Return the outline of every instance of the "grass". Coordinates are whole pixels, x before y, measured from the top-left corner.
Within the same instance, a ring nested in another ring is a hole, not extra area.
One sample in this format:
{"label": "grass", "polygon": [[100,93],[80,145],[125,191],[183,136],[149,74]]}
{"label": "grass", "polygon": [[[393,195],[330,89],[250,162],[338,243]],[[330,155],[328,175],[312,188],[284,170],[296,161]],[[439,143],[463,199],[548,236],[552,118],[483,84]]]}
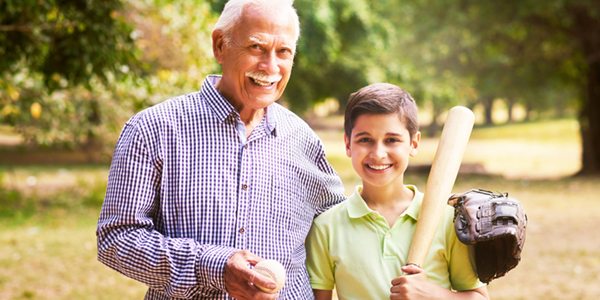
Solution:
{"label": "grass", "polygon": [[[488,287],[492,299],[596,299],[600,291],[600,232],[594,229],[600,227],[600,205],[597,197],[600,193],[600,178],[566,177],[578,170],[579,142],[571,119],[475,129],[465,156],[465,162],[481,163],[490,174],[460,174],[456,182],[454,192],[462,192],[472,188],[483,188],[496,191],[507,191],[522,202],[529,217],[525,247],[520,265],[503,277],[493,281]],[[105,188],[108,166],[66,166],[2,166],[0,170],[0,299],[142,299],[146,289],[144,285],[127,278],[96,261],[95,227]],[[317,131],[324,142],[329,160],[345,182],[347,195],[359,181],[345,155],[341,130]],[[423,139],[419,154],[410,164],[426,164],[431,162],[437,143],[437,139]],[[425,190],[426,174],[407,173],[405,181],[417,185],[419,189]]]}
{"label": "grass", "polygon": [[142,299],[146,288],[141,284],[125,277],[101,265],[96,259],[95,224],[98,213],[98,209],[76,210],[53,209],[46,212],[46,216],[35,216],[24,222],[13,223],[7,222],[0,222],[3,229],[0,233],[0,299]]}

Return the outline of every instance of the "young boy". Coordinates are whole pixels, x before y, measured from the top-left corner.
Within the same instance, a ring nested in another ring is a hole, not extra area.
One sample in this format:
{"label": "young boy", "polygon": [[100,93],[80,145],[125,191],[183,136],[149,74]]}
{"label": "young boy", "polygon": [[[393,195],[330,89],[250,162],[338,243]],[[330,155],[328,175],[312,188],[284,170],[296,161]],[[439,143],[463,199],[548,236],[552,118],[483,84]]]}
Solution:
{"label": "young boy", "polygon": [[414,185],[404,185],[403,178],[409,158],[416,155],[420,141],[417,118],[417,106],[409,94],[395,85],[382,83],[368,86],[351,95],[345,112],[344,137],[347,155],[351,158],[353,167],[362,179],[362,186],[358,186],[348,200],[328,210],[316,218],[306,240],[308,254],[307,265],[311,284],[317,300],[331,299],[334,287],[340,300],[353,299],[489,299],[485,285],[479,281],[474,266],[469,257],[468,248],[457,239],[453,224],[453,207],[447,206],[422,269],[415,266],[405,266],[423,196]]}

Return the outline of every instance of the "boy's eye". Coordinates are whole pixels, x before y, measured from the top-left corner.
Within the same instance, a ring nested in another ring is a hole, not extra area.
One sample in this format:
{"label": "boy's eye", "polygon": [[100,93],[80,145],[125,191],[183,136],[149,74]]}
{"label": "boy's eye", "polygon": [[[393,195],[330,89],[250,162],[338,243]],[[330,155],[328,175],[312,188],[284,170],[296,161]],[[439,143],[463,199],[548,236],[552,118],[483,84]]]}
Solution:
{"label": "boy's eye", "polygon": [[366,143],[370,142],[370,139],[368,138],[361,138],[356,141],[359,143]]}
{"label": "boy's eye", "polygon": [[394,143],[401,142],[399,139],[391,138],[390,138],[385,141],[389,143]]}

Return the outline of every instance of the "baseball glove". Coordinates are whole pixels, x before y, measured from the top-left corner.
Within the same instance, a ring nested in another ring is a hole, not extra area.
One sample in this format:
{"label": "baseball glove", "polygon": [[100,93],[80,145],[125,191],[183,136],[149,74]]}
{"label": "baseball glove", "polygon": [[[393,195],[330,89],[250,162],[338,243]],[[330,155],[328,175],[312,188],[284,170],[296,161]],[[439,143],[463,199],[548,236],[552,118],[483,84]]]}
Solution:
{"label": "baseball glove", "polygon": [[480,281],[488,283],[494,279],[504,276],[508,271],[516,267],[520,260],[525,238],[525,232],[527,221],[527,217],[522,206],[518,200],[508,197],[508,193],[500,194],[495,194],[489,191],[478,189],[474,189],[459,195],[452,195],[449,200],[449,204],[454,206],[455,210],[454,222],[456,235],[461,242],[467,245],[474,245],[474,252],[477,271]]}

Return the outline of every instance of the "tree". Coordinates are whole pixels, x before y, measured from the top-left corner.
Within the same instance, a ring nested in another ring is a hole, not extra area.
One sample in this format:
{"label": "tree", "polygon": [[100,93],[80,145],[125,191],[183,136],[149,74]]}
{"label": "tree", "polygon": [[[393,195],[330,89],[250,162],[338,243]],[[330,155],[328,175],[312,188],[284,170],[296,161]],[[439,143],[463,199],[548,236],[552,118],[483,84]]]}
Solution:
{"label": "tree", "polygon": [[19,68],[25,67],[29,72],[42,74],[45,85],[51,90],[70,85],[86,84],[95,76],[106,81],[106,72],[119,74],[123,66],[130,66],[135,61],[133,43],[130,37],[132,29],[119,14],[122,4],[120,0],[92,1],[64,0],[3,0],[0,4],[0,72],[16,74]]}
{"label": "tree", "polygon": [[[198,90],[205,75],[216,72],[218,66],[211,54],[210,34],[217,18],[206,1],[172,0],[107,1],[25,1],[0,2],[1,23],[0,28],[0,62],[3,66],[0,72],[0,122],[11,124],[25,139],[25,145],[76,148],[81,147],[110,154],[125,121],[137,112],[172,96]],[[29,108],[36,107],[42,113],[34,117]],[[70,67],[57,66],[55,72],[43,65],[61,65]],[[54,44],[66,45],[54,48]]]}
{"label": "tree", "polygon": [[[600,2],[592,0],[562,0],[548,1],[526,0],[490,1],[466,0],[414,0],[405,1],[389,8],[399,16],[406,11],[413,15],[412,22],[403,24],[414,30],[419,38],[408,51],[412,62],[424,65],[423,70],[431,67],[441,70],[449,70],[458,81],[472,87],[481,101],[490,104],[493,99],[502,98],[521,102],[528,108],[540,111],[554,109],[562,111],[566,103],[578,107],[583,149],[581,174],[600,174]],[[428,75],[421,71],[422,79],[439,81],[438,72]],[[574,94],[579,100],[577,104],[568,103]],[[488,123],[491,115],[488,108]]]}
{"label": "tree", "polygon": [[[92,144],[99,133],[96,129],[101,121],[100,108],[103,97],[84,92],[78,87],[84,87],[89,91],[99,84],[106,84],[136,68],[135,48],[130,35],[133,29],[124,20],[121,14],[122,5],[121,0],[94,1],[60,0],[2,0],[0,6],[0,120],[12,125],[25,136],[26,141],[38,144],[56,144],[51,140],[66,141],[77,144]],[[41,115],[42,107],[45,113]]]}
{"label": "tree", "polygon": [[[559,0],[549,3],[532,0],[524,1],[507,1],[499,2],[470,0],[462,2],[461,10],[478,12],[476,17],[473,13],[470,20],[478,20],[479,24],[492,21],[492,25],[482,26],[487,34],[492,37],[485,45],[499,51],[498,55],[506,58],[514,71],[505,73],[513,77],[503,89],[512,89],[536,91],[538,95],[544,95],[544,91],[558,90],[573,87],[579,89],[579,119],[583,146],[581,174],[600,174],[600,2],[588,0]],[[539,97],[536,101],[544,99],[552,99],[552,97]],[[481,47],[475,47],[474,51],[481,51]]]}

